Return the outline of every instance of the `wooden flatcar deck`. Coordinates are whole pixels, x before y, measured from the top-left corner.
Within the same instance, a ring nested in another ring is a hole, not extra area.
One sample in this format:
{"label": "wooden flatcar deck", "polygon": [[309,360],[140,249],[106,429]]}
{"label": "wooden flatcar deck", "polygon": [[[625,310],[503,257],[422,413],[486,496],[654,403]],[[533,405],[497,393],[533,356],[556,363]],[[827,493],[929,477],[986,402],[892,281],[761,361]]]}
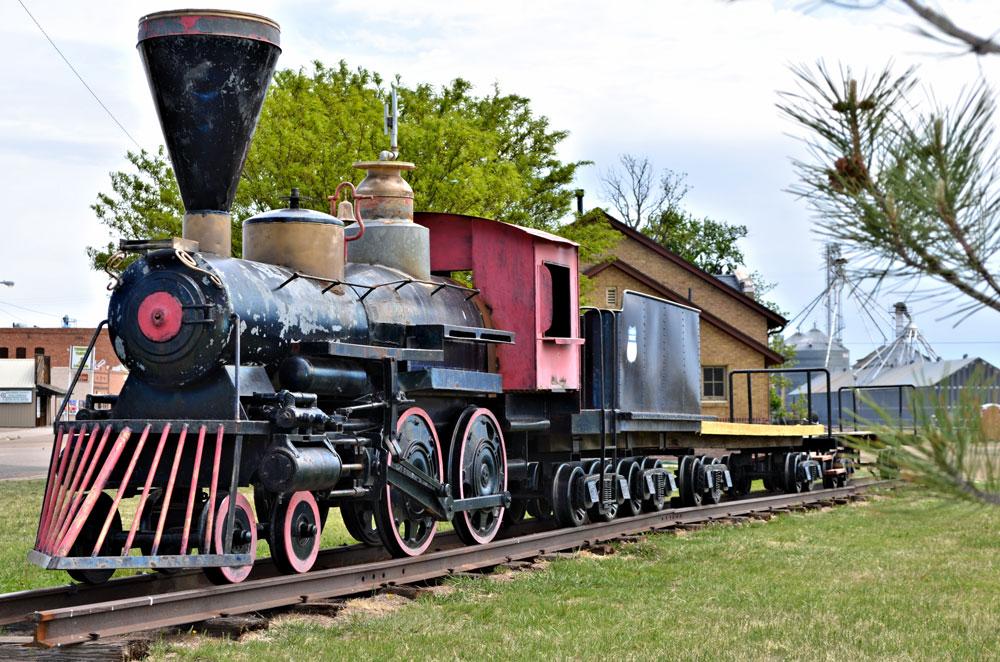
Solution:
{"label": "wooden flatcar deck", "polygon": [[740,423],[713,421],[702,421],[700,431],[701,436],[736,436],[759,437],[805,437],[826,435],[826,426],[818,424],[792,425],[784,425],[749,423]]}

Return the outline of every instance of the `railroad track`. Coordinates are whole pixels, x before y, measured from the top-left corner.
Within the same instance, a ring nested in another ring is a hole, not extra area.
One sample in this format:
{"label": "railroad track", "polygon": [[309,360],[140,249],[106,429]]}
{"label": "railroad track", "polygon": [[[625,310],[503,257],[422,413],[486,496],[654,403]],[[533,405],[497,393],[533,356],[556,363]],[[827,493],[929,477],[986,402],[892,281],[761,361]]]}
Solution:
{"label": "railroad track", "polygon": [[434,552],[411,559],[390,559],[382,550],[357,545],[324,551],[315,570],[301,575],[279,575],[267,559],[259,562],[252,579],[238,585],[210,586],[198,572],[185,572],[169,577],[146,575],[117,580],[100,587],[65,586],[0,595],[0,623],[33,622],[35,644],[49,648],[197,622],[216,617],[244,614],[362,593],[391,586],[419,582],[610,541],[620,537],[673,527],[786,509],[790,507],[848,498],[874,487],[887,485],[887,481],[866,481],[839,488],[747,498],[693,508],[675,508],[578,528],[549,529],[528,521],[505,538],[483,546],[463,546],[453,534],[441,535]]}

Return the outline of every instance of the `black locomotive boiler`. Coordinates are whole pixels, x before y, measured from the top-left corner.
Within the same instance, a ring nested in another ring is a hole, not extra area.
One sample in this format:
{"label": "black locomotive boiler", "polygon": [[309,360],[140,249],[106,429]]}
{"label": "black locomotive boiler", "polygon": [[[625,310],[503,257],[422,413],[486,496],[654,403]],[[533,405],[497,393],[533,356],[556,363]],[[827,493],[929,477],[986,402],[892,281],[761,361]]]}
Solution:
{"label": "black locomotive boiler", "polygon": [[[748,493],[752,478],[764,478],[773,489],[796,490],[845,480],[851,470],[822,426],[741,425],[714,421],[700,413],[698,310],[629,292],[620,311],[579,308],[577,246],[560,237],[503,223],[450,214],[413,214],[413,193],[401,174],[415,165],[398,160],[396,142],[375,161],[356,163],[367,175],[357,187],[343,183],[331,197],[331,215],[302,208],[294,190],[288,208],[262,213],[243,222],[243,258],[231,258],[230,206],[279,51],[279,26],[267,18],[235,12],[185,10],[153,14],[140,19],[138,45],[186,210],[182,238],[121,242],[121,252],[135,258],[115,282],[106,322],[115,351],[131,372],[119,396],[92,397],[73,422],[58,422],[32,562],[89,582],[105,581],[117,568],[203,568],[215,582],[236,582],[249,576],[262,537],[282,571],[305,572],[315,563],[328,510],[336,507],[353,537],[397,556],[421,554],[431,546],[439,521],[449,521],[466,544],[487,544],[509,523],[530,515],[569,527],[665,507],[675,489],[683,506]],[[692,454],[695,447],[728,448],[731,454],[714,460]],[[474,289],[451,277],[471,270]],[[353,202],[338,200],[349,189]]]}

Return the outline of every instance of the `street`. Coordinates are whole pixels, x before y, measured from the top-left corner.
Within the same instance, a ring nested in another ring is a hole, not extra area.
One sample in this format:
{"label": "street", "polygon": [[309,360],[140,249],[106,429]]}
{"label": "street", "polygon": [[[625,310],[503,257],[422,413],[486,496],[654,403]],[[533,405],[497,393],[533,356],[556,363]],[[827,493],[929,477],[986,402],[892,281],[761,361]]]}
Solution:
{"label": "street", "polygon": [[43,478],[46,474],[52,446],[53,435],[51,426],[39,428],[15,429],[0,428],[0,480],[28,478]]}

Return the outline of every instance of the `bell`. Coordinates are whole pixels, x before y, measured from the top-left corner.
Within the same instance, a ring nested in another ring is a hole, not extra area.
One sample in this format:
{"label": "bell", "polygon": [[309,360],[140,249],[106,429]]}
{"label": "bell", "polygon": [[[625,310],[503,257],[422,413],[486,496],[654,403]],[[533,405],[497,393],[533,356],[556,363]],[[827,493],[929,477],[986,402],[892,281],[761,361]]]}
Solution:
{"label": "bell", "polygon": [[356,221],[353,204],[349,201],[344,200],[338,204],[337,217],[346,224],[347,223],[352,223]]}

